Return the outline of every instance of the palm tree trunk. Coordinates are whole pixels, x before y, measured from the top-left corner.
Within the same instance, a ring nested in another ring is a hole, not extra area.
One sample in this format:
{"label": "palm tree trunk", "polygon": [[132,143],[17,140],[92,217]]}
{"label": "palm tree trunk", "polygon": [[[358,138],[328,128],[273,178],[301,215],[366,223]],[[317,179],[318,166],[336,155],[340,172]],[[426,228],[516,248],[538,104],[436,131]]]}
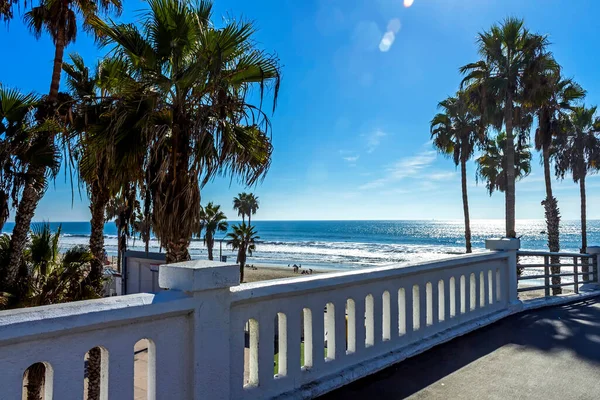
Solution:
{"label": "palm tree trunk", "polygon": [[[45,167],[33,166],[29,166],[26,173],[30,180],[25,187],[15,216],[15,224],[11,238],[11,242],[10,247],[11,253],[6,275],[6,287],[12,288],[16,282],[19,267],[27,240],[27,236],[34,213],[40,200],[45,192],[45,189],[42,184],[45,173]],[[53,71],[48,100],[51,107],[44,112],[48,113],[53,113],[58,95],[65,45],[65,33],[64,29],[58,29],[55,44],[55,51]],[[48,135],[47,140],[50,145],[54,139],[54,134],[46,133]]]}
{"label": "palm tree trunk", "polygon": [[[542,203],[545,210],[545,216],[547,228],[548,242],[548,247],[550,252],[560,252],[559,234],[560,216],[559,210],[557,204],[557,200],[553,197],[552,186],[552,178],[550,166],[550,155],[549,146],[545,144],[542,150],[542,154],[545,180],[546,198]],[[561,276],[554,276],[552,279],[552,285],[561,285]],[[550,272],[554,275],[560,274],[560,266],[552,266]],[[550,257],[550,263],[554,265],[560,264],[560,257]],[[562,293],[562,287],[552,287],[553,295],[557,295]]]}
{"label": "palm tree trunk", "polygon": [[465,225],[465,235],[466,249],[466,253],[472,253],[471,236],[470,221],[468,200],[467,185],[467,181],[466,160],[461,158],[461,172],[462,194],[463,206]]}
{"label": "palm tree trunk", "polygon": [[[580,187],[581,209],[581,228],[582,242],[581,253],[587,253],[587,230],[586,207],[586,197],[585,180],[585,176],[582,176],[579,181]],[[582,273],[584,273],[583,278],[584,281],[588,281],[590,277],[586,274],[589,272],[589,267],[587,263],[587,259],[582,259]]]}
{"label": "palm tree trunk", "polygon": [[189,240],[183,239],[185,238],[181,238],[176,241],[169,241],[165,244],[166,256],[166,264],[187,261],[191,259],[188,249],[189,245]]}
{"label": "palm tree trunk", "polygon": [[100,400],[101,382],[101,349],[98,347],[94,347],[88,351],[88,358],[86,366],[86,372],[88,377],[88,381],[87,400]]}
{"label": "palm tree trunk", "polygon": [[100,294],[102,289],[102,280],[104,265],[104,232],[105,212],[106,206],[110,198],[103,187],[96,181],[92,183],[91,192],[91,202],[90,207],[91,215],[90,226],[91,224],[90,243],[90,250],[93,256],[89,278],[90,283],[96,293]]}
{"label": "palm tree trunk", "polygon": [[[4,286],[11,292],[16,284],[19,269],[25,248],[27,243],[29,228],[39,200],[43,194],[43,190],[38,191],[36,187],[35,178],[31,178],[24,189],[17,210],[15,217],[15,223],[11,237],[10,244],[10,258],[5,277],[6,281]],[[29,171],[32,175],[38,176],[44,173],[44,168],[30,168]]]}
{"label": "palm tree trunk", "polygon": [[248,214],[248,218],[249,220],[248,225],[251,226],[251,213]]}
{"label": "palm tree trunk", "polygon": [[207,235],[206,240],[207,247],[208,253],[208,259],[211,261],[213,261],[213,251],[214,241],[212,237],[212,236]]}
{"label": "palm tree trunk", "polygon": [[240,283],[243,283],[244,279],[244,270],[246,258],[245,255],[245,247],[244,249],[242,245],[238,252],[238,258],[240,266]]}
{"label": "palm tree trunk", "polygon": [[26,398],[28,400],[42,400],[43,396],[42,390],[45,382],[45,375],[46,369],[44,363],[35,363],[28,368],[27,373]]}
{"label": "palm tree trunk", "polygon": [[64,28],[62,29],[58,29],[55,45],[55,51],[53,68],[52,77],[48,99],[52,102],[56,101],[58,95],[62,70],[63,59],[64,55],[65,43],[65,32]]}
{"label": "palm tree trunk", "polygon": [[507,180],[505,198],[506,235],[508,237],[516,238],[515,223],[515,152],[513,130],[513,104],[512,95],[509,88],[505,106],[505,119],[506,137],[507,137],[505,150],[506,160],[506,176]]}

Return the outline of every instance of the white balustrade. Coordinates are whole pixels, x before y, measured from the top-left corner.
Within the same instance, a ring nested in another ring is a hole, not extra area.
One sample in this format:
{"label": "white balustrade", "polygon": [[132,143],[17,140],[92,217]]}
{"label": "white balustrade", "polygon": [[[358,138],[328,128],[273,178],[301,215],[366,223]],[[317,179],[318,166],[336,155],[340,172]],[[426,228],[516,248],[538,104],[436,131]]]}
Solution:
{"label": "white balustrade", "polygon": [[161,288],[170,289],[156,294],[141,294],[27,309],[0,312],[0,400],[21,399],[25,370],[36,362],[46,365],[45,399],[82,399],[84,390],[84,359],[89,349],[102,348],[101,399],[134,399],[134,348],[140,340],[147,340],[147,363],[144,372],[146,399],[233,399],[302,398],[313,397],[362,377],[517,311],[520,304],[516,296],[516,245],[499,241],[489,245],[504,250],[403,267],[392,266],[239,285],[239,268],[219,262],[197,261],[161,266],[159,279]]}

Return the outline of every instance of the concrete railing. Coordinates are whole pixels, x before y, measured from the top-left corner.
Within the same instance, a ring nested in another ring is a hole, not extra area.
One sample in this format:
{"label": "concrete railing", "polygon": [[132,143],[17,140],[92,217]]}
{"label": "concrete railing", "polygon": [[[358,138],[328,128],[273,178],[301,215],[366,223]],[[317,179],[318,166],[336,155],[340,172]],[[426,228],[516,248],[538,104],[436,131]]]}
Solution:
{"label": "concrete railing", "polygon": [[239,268],[219,262],[198,261],[160,266],[159,285],[170,290],[154,294],[141,294],[36,308],[0,312],[0,399],[19,399],[23,390],[24,373],[31,364],[42,362],[46,367],[45,399],[82,399],[84,384],[84,359],[86,352],[95,347],[102,348],[101,399],[132,399],[134,391],[134,346],[142,339],[148,339],[146,399],[227,399],[304,398],[313,397],[377,371],[438,344],[495,321],[519,310],[521,305],[517,298],[516,249],[513,242],[500,242],[488,244],[499,251],[404,267],[387,267],[239,285]]}

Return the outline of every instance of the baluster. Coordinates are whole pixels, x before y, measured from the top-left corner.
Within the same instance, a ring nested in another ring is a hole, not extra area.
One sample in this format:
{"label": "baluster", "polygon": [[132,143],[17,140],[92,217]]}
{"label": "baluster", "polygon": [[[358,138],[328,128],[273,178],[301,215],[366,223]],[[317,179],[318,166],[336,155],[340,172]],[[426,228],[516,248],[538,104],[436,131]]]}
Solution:
{"label": "baluster", "polygon": [[430,284],[432,292],[431,300],[432,302],[432,308],[431,306],[432,316],[431,321],[432,325],[437,325],[439,322],[439,295],[440,297],[439,288],[439,281],[433,280]]}
{"label": "baluster", "polygon": [[287,329],[287,375],[295,382],[301,371],[301,356],[300,352],[301,348],[300,346],[301,342],[302,328],[301,322],[303,317],[302,312],[294,309],[286,313]]}
{"label": "baluster", "polygon": [[355,317],[356,315],[355,323],[356,331],[355,336],[356,352],[361,353],[365,347],[366,335],[365,322],[365,298],[361,296],[357,296],[354,300],[355,308]]}
{"label": "baluster", "polygon": [[105,365],[105,355],[108,354],[108,397],[103,399],[128,399],[133,398],[134,378],[134,357],[133,344],[129,342],[116,342],[110,346],[106,352],[102,351],[102,364]]}
{"label": "baluster", "polygon": [[[53,399],[70,400],[81,400],[84,392],[84,356],[75,352],[66,352],[61,358],[61,362],[53,364],[53,376],[54,380],[53,391]],[[105,392],[101,399],[106,399],[107,395]],[[130,384],[133,385],[133,376]],[[133,351],[131,355],[133,358]]]}
{"label": "baluster", "polygon": [[313,368],[320,368],[324,365],[325,361],[324,354],[325,354],[324,349],[325,331],[324,326],[324,310],[325,304],[320,302],[317,306],[311,307],[313,320],[312,322],[313,334]]}
{"label": "baluster", "polygon": [[274,323],[276,314],[264,312],[259,320],[258,365],[259,387],[266,388],[272,386],[274,378],[274,355],[275,351],[274,344],[274,336],[275,328]]}
{"label": "baluster", "polygon": [[373,345],[376,346],[382,342],[382,334],[383,330],[382,328],[383,320],[382,313],[382,292],[375,290],[373,296],[373,314],[374,330]]}
{"label": "baluster", "polygon": [[419,322],[420,330],[426,329],[427,325],[427,301],[426,288],[426,284],[419,284]]}
{"label": "baluster", "polygon": [[339,300],[335,301],[335,341],[336,343],[334,356],[336,360],[340,360],[345,356],[346,350],[346,312],[345,310],[346,306],[346,302],[343,298]]}

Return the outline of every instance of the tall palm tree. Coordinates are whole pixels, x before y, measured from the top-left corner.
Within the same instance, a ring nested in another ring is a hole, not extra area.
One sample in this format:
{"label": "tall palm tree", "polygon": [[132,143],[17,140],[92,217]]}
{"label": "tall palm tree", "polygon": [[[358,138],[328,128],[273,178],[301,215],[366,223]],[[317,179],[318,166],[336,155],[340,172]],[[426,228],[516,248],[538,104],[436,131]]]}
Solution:
{"label": "tall palm tree", "polygon": [[576,102],[585,97],[585,91],[576,83],[572,80],[563,78],[558,70],[544,74],[537,78],[538,82],[530,95],[536,109],[538,124],[535,135],[535,149],[542,152],[542,159],[544,170],[546,197],[544,204],[547,214],[551,214],[551,220],[547,221],[549,240],[549,251],[556,252],[560,251],[559,236],[559,220],[557,203],[552,191],[552,176],[550,160],[552,141],[562,133],[560,120],[574,107]]}
{"label": "tall palm tree", "polygon": [[138,166],[142,164],[147,150],[145,144],[141,140],[141,132],[133,126],[131,122],[123,121],[119,123],[112,117],[113,110],[118,106],[113,98],[118,95],[119,85],[124,84],[122,66],[119,60],[108,58],[99,63],[94,70],[90,70],[79,55],[73,54],[70,63],[63,64],[71,99],[69,128],[71,132],[69,139],[77,145],[70,146],[77,169],[79,180],[85,183],[90,199],[91,222],[90,249],[94,255],[93,266],[89,281],[98,290],[102,290],[101,281],[104,257],[104,226],[107,204],[121,191],[142,179],[143,175]]}
{"label": "tall palm tree", "polygon": [[[142,29],[130,24],[106,24],[98,19],[94,19],[94,26],[102,35],[103,44],[114,46],[115,54],[128,64],[135,78],[144,89],[143,93],[155,107],[139,120],[144,129],[151,150],[145,165],[152,203],[154,231],[166,249],[166,261],[170,263],[190,259],[188,250],[191,237],[198,229],[200,206],[200,188],[218,174],[227,174],[247,184],[252,184],[263,178],[268,169],[272,150],[269,119],[261,108],[264,88],[272,84],[273,102],[275,107],[280,81],[280,69],[278,60],[275,56],[257,49],[253,37],[255,29],[252,23],[229,21],[220,29],[211,24],[212,4],[206,1],[192,3],[182,0],[149,0],[150,10],[145,14]],[[259,106],[250,102],[249,90],[256,85],[259,89]]]}
{"label": "tall palm tree", "polygon": [[515,120],[524,121],[518,114],[518,107],[524,105],[529,73],[555,70],[557,66],[553,59],[546,49],[548,41],[546,36],[535,34],[525,28],[523,20],[508,17],[501,25],[495,24],[487,31],[480,33],[477,43],[481,60],[464,66],[460,70],[465,76],[462,84],[468,86],[470,91],[481,93],[482,109],[489,113],[488,105],[495,104],[492,114],[502,116],[498,120],[490,118],[496,129],[500,130],[504,124],[506,135],[506,145],[505,152],[507,160],[505,202],[506,224],[506,237],[515,237],[515,169],[514,136]]}
{"label": "tall palm tree", "polygon": [[237,211],[239,216],[243,217],[242,218],[244,224],[245,222],[245,216],[249,214],[247,196],[248,198],[248,193],[242,192],[244,193],[239,193],[237,197],[234,197],[233,202],[233,209]]}
{"label": "tall palm tree", "polygon": [[246,197],[247,208],[248,216],[248,225],[251,225],[251,216],[255,214],[259,208],[259,200],[257,195],[256,197],[253,193],[249,193]]}
{"label": "tall palm tree", "polygon": [[563,179],[567,173],[571,173],[574,182],[579,183],[580,189],[581,211],[581,233],[582,239],[581,252],[586,253],[587,247],[586,194],[586,178],[589,174],[596,173],[600,168],[600,118],[596,114],[596,106],[590,108],[582,107],[575,107],[563,121],[564,133],[555,139],[555,150],[553,154],[555,161],[556,174]]}
{"label": "tall palm tree", "polygon": [[[489,194],[492,195],[495,190],[502,192],[506,192],[508,185],[508,158],[505,152],[507,137],[505,133],[501,133],[487,143],[484,153],[476,159],[477,167],[477,181],[481,180],[485,182]],[[518,180],[529,175],[531,168],[531,157],[530,146],[529,146],[518,141],[514,146],[513,152],[514,156],[514,162],[513,169]]]}
{"label": "tall palm tree", "polygon": [[[546,196],[542,203],[544,207],[547,229],[549,251],[554,252],[560,252],[560,216],[557,199],[553,196],[552,187],[551,157],[553,139],[562,134],[561,125],[561,120],[575,105],[580,100],[584,98],[586,92],[576,83],[570,79],[563,78],[559,69],[541,74],[532,74],[529,78],[532,83],[528,96],[536,111],[538,126],[535,133],[535,149],[541,152],[544,171]],[[560,257],[551,257],[551,271],[553,275],[560,275]],[[560,276],[552,276],[553,294],[557,295],[562,293]]]}
{"label": "tall palm tree", "polygon": [[[91,30],[89,23],[92,19],[97,18],[99,12],[120,14],[122,6],[121,0],[41,0],[39,6],[34,7],[24,15],[25,22],[36,37],[40,38],[44,31],[48,33],[53,42],[55,49],[52,77],[48,96],[38,109],[37,118],[41,121],[56,118],[60,120],[65,120],[64,110],[60,110],[59,89],[65,47],[75,41],[77,35],[78,15],[84,18],[80,22],[85,29]],[[15,224],[11,238],[11,258],[8,269],[15,272],[18,267],[27,241],[27,235],[31,221],[38,203],[44,194],[46,185],[39,182],[44,182],[47,170],[40,166],[30,166],[27,171],[28,178],[25,184],[15,216]],[[49,130],[44,133],[45,147],[53,145],[57,130]]]}
{"label": "tall palm tree", "polygon": [[443,111],[435,115],[430,124],[433,143],[440,153],[452,158],[456,166],[460,165],[461,171],[462,196],[465,225],[465,237],[466,253],[472,253],[470,223],[467,186],[467,172],[466,163],[472,157],[476,147],[484,144],[485,136],[481,129],[480,119],[476,109],[469,103],[466,92],[458,92],[456,97],[449,97],[437,105]]}
{"label": "tall palm tree", "polygon": [[[39,98],[31,94],[23,94],[15,90],[0,86],[0,197],[2,201],[0,210],[2,225],[8,216],[9,200],[13,208],[22,202],[29,185],[34,185],[34,190],[44,190],[48,181],[58,173],[60,162],[60,154],[53,143],[48,143],[40,132],[45,131],[57,132],[60,127],[50,121],[38,123],[35,118],[34,114],[39,104]],[[17,259],[18,263],[13,266],[14,250],[8,253],[9,260],[0,267],[0,290],[14,291],[18,282],[19,269],[22,265],[22,251]],[[44,176],[34,179],[30,172],[35,170],[45,170]],[[24,238],[27,245],[28,230]]]}
{"label": "tall palm tree", "polygon": [[227,218],[224,213],[220,209],[220,205],[215,205],[210,201],[206,206],[201,208],[200,213],[200,224],[199,237],[201,233],[204,229],[204,243],[206,244],[208,252],[208,259],[212,261],[213,259],[213,251],[215,234],[218,232],[226,232],[228,227]]}
{"label": "tall palm tree", "polygon": [[232,248],[234,250],[238,250],[238,261],[240,265],[240,282],[243,282],[244,278],[244,268],[246,263],[247,255],[251,255],[256,248],[256,241],[260,239],[254,227],[242,223],[232,226],[233,231],[226,236],[229,238],[228,243]]}
{"label": "tall palm tree", "polygon": [[0,86],[0,231],[9,216],[9,209],[11,205],[18,201],[19,186],[20,181],[19,177],[27,166],[23,166],[20,157],[27,149],[27,145],[34,134],[35,125],[33,115],[35,107],[39,100],[34,94],[23,94],[16,90]]}

